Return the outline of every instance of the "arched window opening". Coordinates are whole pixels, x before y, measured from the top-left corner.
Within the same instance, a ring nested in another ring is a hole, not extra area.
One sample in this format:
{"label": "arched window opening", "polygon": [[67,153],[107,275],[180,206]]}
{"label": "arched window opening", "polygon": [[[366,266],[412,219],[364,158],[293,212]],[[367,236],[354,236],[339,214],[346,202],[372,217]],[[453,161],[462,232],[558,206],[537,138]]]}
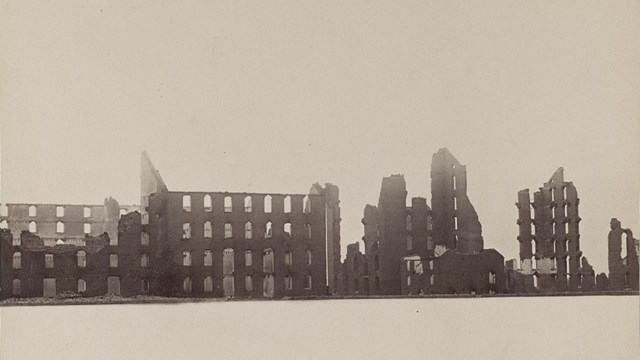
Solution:
{"label": "arched window opening", "polygon": [[271,238],[272,236],[272,224],[270,221],[266,223],[265,230],[265,238]]}
{"label": "arched window opening", "polygon": [[272,199],[271,195],[267,195],[264,199],[264,212],[267,213],[271,213],[272,211]]}
{"label": "arched window opening", "polygon": [[84,223],[83,226],[83,230],[84,234],[90,234],[91,232],[91,224],[89,223]]}
{"label": "arched window opening", "polygon": [[15,296],[20,296],[21,294],[21,281],[18,279],[14,279],[12,283],[12,294]]}
{"label": "arched window opening", "polygon": [[275,295],[274,277],[272,274],[268,274],[263,277],[263,296],[271,298]]}
{"label": "arched window opening", "polygon": [[246,250],[245,253],[245,266],[247,267],[251,267],[253,262],[252,255],[252,251],[250,250]]}
{"label": "arched window opening", "polygon": [[78,293],[81,294],[85,293],[86,291],[86,281],[83,279],[78,279],[77,288]]}
{"label": "arched window opening", "polygon": [[[85,218],[90,218],[91,216],[91,208],[89,207],[84,207],[83,212],[84,219]],[[120,209],[121,211],[123,210],[127,211],[124,209]]]}
{"label": "arched window opening", "polygon": [[284,252],[284,261],[285,265],[292,265],[292,252],[288,250]]}
{"label": "arched window opening", "polygon": [[148,246],[149,244],[149,237],[148,233],[143,231],[142,233],[141,231],[141,245],[144,246]]}
{"label": "arched window opening", "polygon": [[83,250],[81,250],[77,252],[77,266],[80,268],[85,268],[86,266],[87,261],[86,256],[86,252]]}
{"label": "arched window opening", "polygon": [[274,254],[272,249],[268,248],[263,251],[263,272],[268,273],[273,273],[274,271]]}
{"label": "arched window opening", "polygon": [[288,223],[288,222],[284,224],[284,232],[286,237],[291,237],[292,234],[291,229],[291,223]]}
{"label": "arched window opening", "polygon": [[312,228],[310,223],[306,223],[305,226],[306,234],[306,239],[309,240],[312,238]]}
{"label": "arched window opening", "polygon": [[58,221],[56,224],[56,232],[60,234],[65,232],[65,227],[63,222]]}
{"label": "arched window opening", "polygon": [[183,226],[183,234],[182,238],[185,239],[190,239],[191,237],[191,224],[189,223],[184,223]]}
{"label": "arched window opening", "polygon": [[457,184],[456,177],[454,174],[452,177],[452,187],[455,192],[457,189]]}
{"label": "arched window opening", "polygon": [[253,290],[253,279],[250,275],[246,275],[245,278],[245,291],[248,292],[252,292]]}
{"label": "arched window opening", "polygon": [[14,252],[13,255],[13,269],[21,269],[21,253],[19,252]]}
{"label": "arched window opening", "polygon": [[413,238],[410,234],[407,238],[407,250],[409,251],[413,250]]}
{"label": "arched window opening", "polygon": [[412,229],[412,217],[411,215],[407,215],[406,218],[406,229],[407,231],[411,231]]}
{"label": "arched window opening", "polygon": [[183,292],[187,293],[191,293],[192,291],[192,281],[191,277],[187,276],[183,281]]}
{"label": "arched window opening", "polygon": [[206,276],[208,277],[205,277],[203,286],[204,288],[204,292],[207,293],[212,293],[213,291],[213,280],[211,276]]}
{"label": "arched window opening", "polygon": [[204,224],[204,237],[207,238],[212,238],[212,225],[210,221],[206,221]]}
{"label": "arched window opening", "polygon": [[204,197],[203,201],[204,209],[205,212],[212,212],[213,207],[212,204],[212,199],[211,195],[207,194]]}
{"label": "arched window opening", "polygon": [[213,264],[212,250],[205,250],[204,253],[204,257],[203,262],[204,266],[209,267],[211,267]]}
{"label": "arched window opening", "polygon": [[308,290],[312,288],[312,278],[311,274],[306,274],[304,278],[304,287],[307,291]]}
{"label": "arched window opening", "polygon": [[303,212],[306,214],[310,214],[311,212],[311,210],[310,197],[307,195],[306,194],[303,200]]}
{"label": "arched window opening", "polygon": [[291,198],[288,194],[284,199],[284,213],[291,213]]}
{"label": "arched window opening", "polygon": [[252,239],[252,223],[250,222],[246,222],[244,227],[245,233],[244,237],[246,238],[244,239]]}
{"label": "arched window opening", "polygon": [[223,274],[226,275],[232,275],[234,271],[234,250],[230,248],[226,248],[228,249],[223,250]]}
{"label": "arched window opening", "polygon": [[224,212],[228,213],[232,212],[232,197],[230,196],[225,196],[224,199]]}
{"label": "arched window opening", "polygon": [[28,209],[28,215],[29,217],[33,217],[37,216],[37,213],[36,206],[31,205]]}
{"label": "arched window opening", "polygon": [[143,268],[147,268],[149,265],[149,258],[147,254],[146,253],[142,253],[144,254],[141,254],[141,267]]}
{"label": "arched window opening", "polygon": [[252,211],[252,197],[250,196],[246,196],[244,199],[244,211],[248,213],[251,213]]}
{"label": "arched window opening", "polygon": [[489,280],[489,284],[496,284],[496,273],[492,271],[490,271],[488,276]]}
{"label": "arched window opening", "polygon": [[284,277],[285,283],[285,289],[288,290],[292,290],[293,288],[293,279],[291,275],[285,275],[285,279]]}
{"label": "arched window opening", "polygon": [[182,265],[187,267],[192,266],[192,264],[191,251],[183,251],[183,258]]}
{"label": "arched window opening", "polygon": [[305,253],[305,261],[306,265],[311,265],[312,263],[312,254],[311,250],[306,250]]}
{"label": "arched window opening", "polygon": [[54,255],[52,254],[45,254],[45,267],[48,268],[53,268],[54,266]]}
{"label": "arched window opening", "polygon": [[230,223],[225,223],[224,228],[225,235],[225,239],[228,239],[233,237],[232,224]]}
{"label": "arched window opening", "polygon": [[30,223],[29,221],[29,232],[34,233],[38,232],[37,231],[37,226],[35,221],[31,221]]}
{"label": "arched window opening", "polygon": [[191,196],[189,195],[184,195],[183,198],[183,209],[188,212],[192,211],[191,210]]}

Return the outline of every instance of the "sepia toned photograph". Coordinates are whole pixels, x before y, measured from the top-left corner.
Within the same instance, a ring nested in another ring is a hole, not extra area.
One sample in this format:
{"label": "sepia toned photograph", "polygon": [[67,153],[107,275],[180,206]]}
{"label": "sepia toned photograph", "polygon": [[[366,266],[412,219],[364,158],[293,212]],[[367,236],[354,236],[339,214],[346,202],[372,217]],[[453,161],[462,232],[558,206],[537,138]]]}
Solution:
{"label": "sepia toned photograph", "polygon": [[313,359],[478,358],[637,359],[640,354],[640,91],[638,2],[411,1],[389,2],[195,1],[68,1],[56,2],[0,1],[0,357],[10,359],[150,358]]}

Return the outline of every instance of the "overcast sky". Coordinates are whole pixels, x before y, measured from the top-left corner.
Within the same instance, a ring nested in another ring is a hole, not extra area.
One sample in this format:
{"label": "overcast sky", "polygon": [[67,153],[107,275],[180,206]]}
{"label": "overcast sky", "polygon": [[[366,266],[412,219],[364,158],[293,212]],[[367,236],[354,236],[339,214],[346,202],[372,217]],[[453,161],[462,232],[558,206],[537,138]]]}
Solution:
{"label": "overcast sky", "polygon": [[431,198],[429,173],[432,153],[445,146],[467,167],[469,196],[482,222],[485,247],[498,249],[507,259],[518,257],[516,195],[523,188],[537,189],[562,165],[567,180],[575,183],[580,198],[581,248],[598,272],[607,272],[606,241],[611,216],[640,235],[639,206],[640,172],[639,31],[637,2],[509,1],[477,2],[429,1],[374,3],[367,1],[216,2],[189,6],[137,1],[107,1],[90,5],[80,2],[5,2],[0,17],[0,46],[1,194],[3,202],[66,203],[101,203],[109,194],[122,203],[139,203],[139,154],[145,148],[171,190],[240,191],[306,193],[314,182],[330,182],[340,186],[343,248],[362,237],[362,211],[366,203],[377,204],[382,176],[404,173],[410,195]]}

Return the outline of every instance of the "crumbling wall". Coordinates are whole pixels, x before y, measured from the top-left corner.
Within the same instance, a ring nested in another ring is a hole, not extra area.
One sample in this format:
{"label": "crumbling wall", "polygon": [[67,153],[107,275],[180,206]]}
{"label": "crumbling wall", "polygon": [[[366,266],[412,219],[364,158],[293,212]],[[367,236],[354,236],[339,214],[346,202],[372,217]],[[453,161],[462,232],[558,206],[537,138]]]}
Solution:
{"label": "crumbling wall", "polygon": [[[611,229],[608,235],[608,256],[609,278],[609,285],[611,290],[638,290],[639,286],[639,275],[638,254],[636,248],[636,242],[630,229],[623,229],[620,222],[616,218],[612,218],[610,223]],[[622,254],[623,242],[625,242],[627,253]]]}
{"label": "crumbling wall", "polygon": [[342,272],[344,277],[342,290],[339,294],[343,295],[370,295],[369,281],[368,276],[368,265],[365,255],[360,252],[359,243],[348,244],[346,257],[343,263]]}
{"label": "crumbling wall", "polygon": [[431,181],[433,225],[433,235],[436,245],[443,245],[452,250],[462,253],[468,254],[480,252],[484,248],[482,234],[482,229],[476,212],[467,195],[467,181],[466,166],[460,164],[446,148],[441,148],[433,155],[431,169]]}

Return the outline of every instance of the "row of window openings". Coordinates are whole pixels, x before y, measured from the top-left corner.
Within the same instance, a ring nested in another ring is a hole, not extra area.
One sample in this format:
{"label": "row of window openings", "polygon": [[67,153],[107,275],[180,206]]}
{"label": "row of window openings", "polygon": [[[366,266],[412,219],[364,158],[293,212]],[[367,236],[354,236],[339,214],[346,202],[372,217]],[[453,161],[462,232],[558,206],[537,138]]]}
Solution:
{"label": "row of window openings", "polygon": [[[31,217],[36,217],[37,215],[37,207],[33,205],[31,205],[28,209],[28,216]],[[56,206],[56,217],[64,217],[65,211],[64,206]],[[83,210],[83,217],[88,218],[92,217],[91,216],[91,208],[89,207],[84,207]],[[3,208],[1,216],[7,216],[7,209]]]}
{"label": "row of window openings", "polygon": [[[234,271],[234,249],[225,249],[223,252],[223,272],[228,275]],[[263,252],[263,270],[267,272],[274,272],[274,253],[272,249],[265,249]],[[213,266],[213,254],[211,250],[204,250],[204,266]],[[183,251],[183,257],[182,266],[192,266],[192,251]],[[249,267],[253,265],[253,254],[251,250],[245,250],[245,266]],[[293,261],[293,256],[291,251],[284,251],[284,261],[285,265],[292,265]],[[305,265],[312,265],[312,254],[311,250],[305,250]]]}
{"label": "row of window openings", "polygon": [[[77,261],[77,266],[84,269],[87,265],[86,251],[81,250],[76,253]],[[14,252],[12,259],[12,267],[15,269],[20,269],[22,266],[22,256],[20,252]],[[54,268],[54,254],[45,254],[45,268]],[[118,254],[110,254],[109,261],[111,268],[118,268]],[[141,267],[148,267],[149,263],[149,258],[147,254],[141,254]]]}
{"label": "row of window openings", "polygon": [[[407,215],[406,220],[406,230],[408,231],[412,231],[413,225],[412,227],[413,223],[412,215]],[[430,216],[428,216],[427,221],[427,230],[430,231],[432,230],[432,217]]]}
{"label": "row of window openings", "polygon": [[[568,234],[569,232],[569,223],[567,222],[563,222],[562,225],[563,231],[564,229],[564,234]],[[551,233],[552,235],[556,235],[557,234],[556,225],[553,221],[551,224]],[[536,228],[535,224],[531,223],[530,225],[531,229],[531,234],[534,235],[536,234]]]}
{"label": "row of window openings", "polygon": [[[213,211],[212,199],[211,195],[206,194],[203,199],[204,211],[209,212]],[[272,213],[272,197],[268,194],[264,199],[264,213]],[[231,196],[224,196],[224,211],[229,213],[233,211],[232,198]],[[251,195],[244,198],[244,212],[253,212],[252,199]],[[191,195],[183,195],[183,210],[190,212],[191,210]],[[284,199],[283,209],[285,213],[291,213],[291,197],[287,195]],[[310,213],[311,211],[309,197],[305,195],[303,202],[303,209],[304,213]]]}
{"label": "row of window openings", "polygon": [[[263,278],[263,295],[266,297],[270,297],[274,296],[274,282],[275,280],[273,275],[265,275]],[[210,276],[206,276],[203,282],[204,293],[213,293],[213,278]],[[244,287],[246,292],[251,292],[254,290],[253,281],[253,277],[247,274],[244,278]],[[190,293],[193,291],[192,284],[193,282],[191,277],[186,277],[183,281],[183,292]],[[223,286],[233,292],[233,283],[234,279],[233,276],[224,276],[223,281]],[[284,275],[284,285],[286,290],[292,290],[294,281],[292,275]],[[303,287],[309,291],[312,287],[312,276],[309,274],[305,274],[304,279]],[[148,291],[148,282],[147,284],[147,293]]]}
{"label": "row of window openings", "polygon": [[[20,296],[21,294],[21,288],[22,282],[18,279],[14,279],[12,285],[12,292],[14,296]],[[77,292],[80,294],[85,293],[87,289],[87,284],[85,280],[83,279],[78,279],[77,284]]]}
{"label": "row of window openings", "polygon": [[[244,224],[244,239],[253,239],[253,227],[251,221]],[[204,238],[212,238],[213,231],[211,222],[208,221],[204,223]],[[231,223],[224,223],[224,237],[225,239],[233,237],[233,228]],[[191,239],[191,223],[183,223],[183,239]],[[267,222],[265,226],[265,231],[264,238],[272,238],[272,222]],[[283,229],[286,236],[292,236],[291,227],[291,223],[284,223]],[[311,224],[307,223],[305,226],[307,239],[311,239]],[[147,245],[148,243],[148,236],[147,238]]]}
{"label": "row of window openings", "polygon": [[[62,222],[58,221],[56,224],[56,233],[64,233],[65,231],[65,224]],[[37,223],[34,221],[30,221],[28,227],[28,231],[32,233],[36,233],[37,231]],[[91,232],[91,224],[89,223],[84,223],[83,226],[83,230],[84,234],[90,234]],[[7,229],[8,227],[6,220],[3,220],[0,224],[0,229]]]}

